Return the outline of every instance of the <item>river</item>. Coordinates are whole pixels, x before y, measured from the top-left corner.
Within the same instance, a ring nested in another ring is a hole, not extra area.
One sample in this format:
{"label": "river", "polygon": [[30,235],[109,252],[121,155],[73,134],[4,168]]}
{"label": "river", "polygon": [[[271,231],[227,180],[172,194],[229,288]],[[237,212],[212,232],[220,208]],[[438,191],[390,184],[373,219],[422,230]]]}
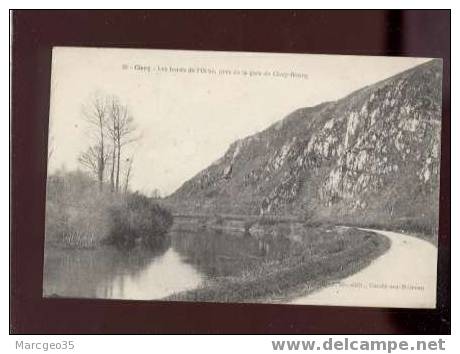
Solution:
{"label": "river", "polygon": [[[44,296],[58,296],[62,297],[149,300],[160,299],[179,292],[197,288],[208,279],[237,275],[265,260],[277,259],[290,252],[290,247],[296,247],[294,241],[285,237],[265,237],[261,239],[241,234],[229,233],[208,230],[199,232],[171,232],[171,245],[161,251],[134,250],[129,252],[124,252],[109,246],[92,250],[47,248],[45,252],[44,283]],[[293,304],[359,306],[398,307],[416,307],[433,308],[436,303],[436,273],[437,249],[429,242],[403,234],[387,231],[369,230],[383,235],[391,239],[391,247],[387,252],[373,261],[369,266],[346,278],[312,293],[300,294],[289,301]]]}
{"label": "river", "polygon": [[292,242],[284,237],[258,239],[240,234],[233,234],[217,231],[185,232],[173,231],[171,235],[171,245],[163,250],[154,252],[143,250],[122,251],[110,246],[94,249],[64,249],[47,247],[45,251],[44,282],[43,294],[47,297],[54,296],[76,298],[92,298],[145,300],[160,299],[175,293],[199,287],[205,279],[235,275],[266,259],[275,258],[287,252]]}

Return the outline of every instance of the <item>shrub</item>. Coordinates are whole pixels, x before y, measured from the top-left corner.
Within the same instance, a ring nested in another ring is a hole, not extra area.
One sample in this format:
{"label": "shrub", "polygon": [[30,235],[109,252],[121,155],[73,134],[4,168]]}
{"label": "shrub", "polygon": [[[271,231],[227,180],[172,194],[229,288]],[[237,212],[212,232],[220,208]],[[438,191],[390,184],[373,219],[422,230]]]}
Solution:
{"label": "shrub", "polygon": [[172,223],[172,217],[170,213],[148,198],[137,193],[128,193],[124,195],[111,193],[108,186],[101,191],[97,183],[83,172],[77,171],[75,172],[63,172],[54,174],[48,177],[46,212],[46,242],[67,247],[92,248],[103,243],[114,243],[119,246],[126,247],[132,247],[137,243],[141,243],[154,249],[164,246],[167,242],[167,232]]}
{"label": "shrub", "polygon": [[171,214],[150,199],[137,193],[127,195],[125,202],[110,208],[111,227],[109,240],[117,245],[129,248],[133,247],[137,244],[142,244],[152,248],[161,248],[168,242],[167,232],[172,224],[173,219]]}
{"label": "shrub", "polygon": [[112,202],[112,196],[108,193],[100,192],[95,184],[90,177],[81,172],[71,172],[59,173],[49,176],[47,186],[46,217],[46,241],[68,247],[90,248],[99,244],[107,237],[109,229],[108,207]]}

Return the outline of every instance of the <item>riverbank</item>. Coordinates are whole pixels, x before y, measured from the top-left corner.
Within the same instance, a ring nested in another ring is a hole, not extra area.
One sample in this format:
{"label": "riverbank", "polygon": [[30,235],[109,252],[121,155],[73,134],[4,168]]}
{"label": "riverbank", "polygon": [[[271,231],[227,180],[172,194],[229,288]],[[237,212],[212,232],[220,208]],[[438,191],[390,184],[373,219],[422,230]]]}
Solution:
{"label": "riverbank", "polygon": [[390,246],[390,241],[385,237],[372,232],[349,228],[329,226],[312,228],[305,228],[303,232],[295,234],[296,239],[288,253],[277,259],[262,262],[242,271],[234,276],[223,277],[207,280],[198,288],[169,296],[164,300],[216,302],[272,302],[276,299],[284,298],[300,287],[307,287],[313,291],[323,286],[325,282],[336,281],[356,272],[370,264],[370,262],[384,253]]}
{"label": "riverbank", "polygon": [[423,215],[424,214],[411,217],[394,216],[390,217],[386,215],[381,215],[370,212],[360,216],[334,214],[327,216],[314,216],[306,222],[312,225],[319,225],[327,223],[352,227],[363,228],[396,232],[402,234],[413,236],[429,242],[437,248],[438,234],[438,225],[437,221],[438,217]]}
{"label": "riverbank", "polygon": [[359,218],[348,216],[342,216],[333,218],[329,217],[312,217],[307,220],[299,216],[291,215],[264,215],[216,214],[215,215],[203,214],[185,214],[175,213],[174,218],[173,230],[196,231],[201,229],[218,230],[230,233],[247,233],[252,235],[267,234],[267,227],[271,228],[270,232],[279,232],[293,234],[304,227],[315,228],[323,226],[338,225],[359,228],[365,228],[389,231],[410,235],[429,242],[436,247],[438,239],[437,235],[438,231],[437,225],[428,222],[422,223],[419,218],[395,217],[390,220],[383,218],[369,217],[365,218],[363,217]]}
{"label": "riverbank", "polygon": [[390,239],[391,245],[390,249],[364,269],[339,281],[324,287],[320,290],[312,293],[305,289],[301,289],[290,299],[289,304],[349,306],[394,307],[401,308],[434,308],[436,304],[436,279],[437,249],[429,242],[410,235],[387,231],[377,230],[369,230],[382,235]]}
{"label": "riverbank", "polygon": [[47,183],[46,219],[45,239],[46,246],[79,249],[93,249],[109,244],[125,249],[131,249],[139,245],[146,248],[155,249],[162,249],[168,242],[168,233],[173,221],[171,213],[159,205],[156,201],[137,192],[126,191],[122,193],[118,193],[111,190],[109,185],[99,185],[88,175],[80,171],[62,172],[48,176]]}

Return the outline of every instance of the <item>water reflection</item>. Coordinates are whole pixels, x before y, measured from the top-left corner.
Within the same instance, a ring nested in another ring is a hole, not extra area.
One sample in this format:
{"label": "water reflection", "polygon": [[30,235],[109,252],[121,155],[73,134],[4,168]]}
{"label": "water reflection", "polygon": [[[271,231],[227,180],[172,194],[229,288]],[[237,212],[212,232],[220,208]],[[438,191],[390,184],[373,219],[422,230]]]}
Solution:
{"label": "water reflection", "polygon": [[195,288],[207,278],[236,275],[245,270],[266,259],[278,258],[287,252],[291,244],[287,238],[281,237],[272,238],[268,237],[260,239],[248,236],[212,231],[202,231],[198,232],[171,232],[172,243],[169,248],[155,253],[145,250],[136,250],[129,252],[123,252],[111,247],[93,250],[67,250],[52,248],[47,248],[45,252],[44,285],[44,296],[78,297],[146,300],[163,298],[174,293]]}
{"label": "water reflection", "polygon": [[[142,270],[129,274],[120,274],[114,277],[109,286],[98,287],[98,297],[124,299],[137,299],[142,300],[157,299],[171,295],[174,293],[195,288],[201,283],[202,277],[198,271],[184,263],[180,255],[173,248],[169,248],[163,255],[153,258],[150,264]],[[111,293],[106,293],[108,288]]]}
{"label": "water reflection", "polygon": [[172,240],[172,245],[178,252],[182,254],[186,262],[191,264],[208,277],[237,275],[242,271],[250,268],[256,264],[266,259],[280,258],[282,255],[287,253],[291,243],[287,238],[281,237],[271,237],[257,238],[242,234],[232,234],[207,230],[195,233],[187,232],[174,232]]}

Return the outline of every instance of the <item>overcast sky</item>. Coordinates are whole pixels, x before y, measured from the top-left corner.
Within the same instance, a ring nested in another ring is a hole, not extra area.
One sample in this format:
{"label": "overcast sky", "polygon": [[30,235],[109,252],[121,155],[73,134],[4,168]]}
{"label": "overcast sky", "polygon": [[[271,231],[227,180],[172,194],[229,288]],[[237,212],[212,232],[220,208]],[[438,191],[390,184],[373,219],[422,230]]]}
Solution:
{"label": "overcast sky", "polygon": [[[424,62],[429,59],[382,57],[214,52],[79,48],[55,48],[53,52],[50,121],[50,133],[53,137],[54,150],[49,166],[50,172],[64,166],[68,169],[79,168],[77,157],[89,144],[87,125],[82,116],[82,106],[96,92],[111,95],[118,95],[130,108],[142,137],[136,146],[131,184],[131,189],[149,193],[157,187],[164,196],[173,192],[184,182],[224,154],[229,145],[236,140],[263,130],[297,108],[311,106],[327,101],[340,99],[355,90],[388,77]],[[190,73],[158,72],[157,66],[166,68],[173,67],[214,69],[216,73]],[[257,71],[271,75],[257,76],[243,75],[243,71]],[[136,65],[150,68],[150,72],[136,69]],[[287,77],[275,76],[275,73],[287,73]],[[218,75],[221,69],[230,70],[225,74]],[[289,76],[294,71],[298,77]]]}

